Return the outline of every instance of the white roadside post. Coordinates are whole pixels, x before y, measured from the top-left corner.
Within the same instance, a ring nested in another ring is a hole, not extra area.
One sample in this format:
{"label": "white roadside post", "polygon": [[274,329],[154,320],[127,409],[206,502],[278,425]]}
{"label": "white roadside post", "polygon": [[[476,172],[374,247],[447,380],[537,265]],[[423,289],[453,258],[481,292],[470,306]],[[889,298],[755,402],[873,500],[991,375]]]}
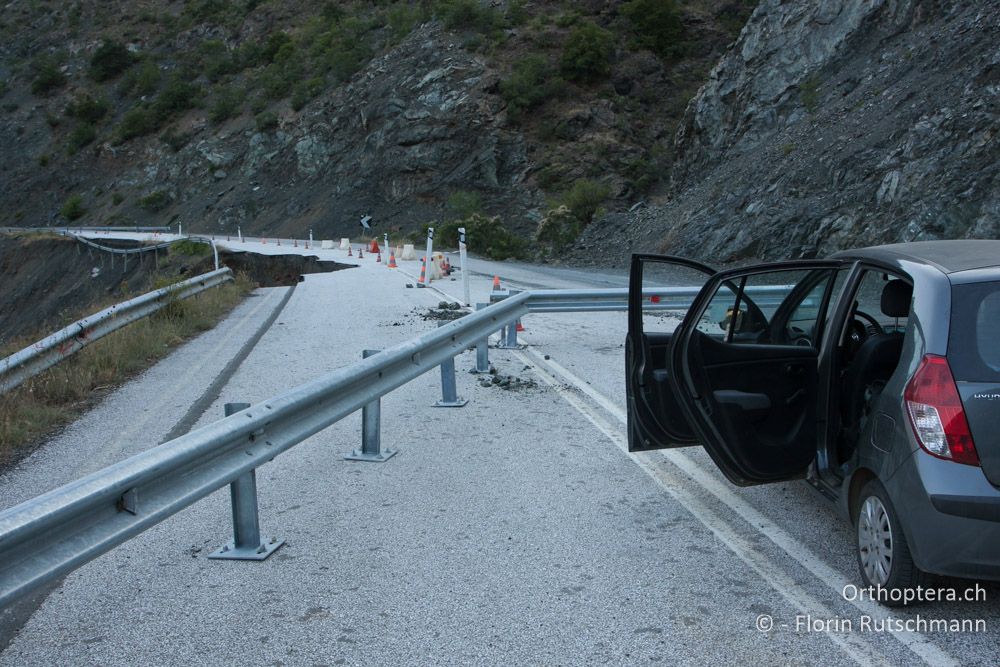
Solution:
{"label": "white roadside post", "polygon": [[178,223],[178,236],[183,236],[182,227],[182,225],[179,221]]}
{"label": "white roadside post", "polygon": [[239,225],[237,229],[238,231],[238,239],[241,244],[243,242],[242,231],[241,233],[241,228]]}
{"label": "white roadside post", "polygon": [[433,247],[433,239],[434,227],[428,227],[428,232],[424,264],[425,276],[425,287],[431,283],[432,277],[432,271],[431,266]]}
{"label": "white roadside post", "polygon": [[384,242],[383,245],[383,251],[387,256],[390,254],[389,245],[388,234],[384,232],[383,237]]}
{"label": "white roadside post", "polygon": [[466,229],[463,227],[458,228],[459,235],[460,269],[462,273],[464,304],[467,307],[471,306],[470,294],[469,273],[467,266],[467,254],[465,238]]}

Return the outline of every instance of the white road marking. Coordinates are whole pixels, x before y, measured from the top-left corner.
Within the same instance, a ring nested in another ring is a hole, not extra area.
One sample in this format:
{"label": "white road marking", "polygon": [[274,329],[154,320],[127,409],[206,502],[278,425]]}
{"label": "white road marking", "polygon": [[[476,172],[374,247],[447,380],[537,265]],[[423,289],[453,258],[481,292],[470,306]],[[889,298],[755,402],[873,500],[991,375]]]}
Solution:
{"label": "white road marking", "polygon": [[[660,468],[649,453],[628,453],[625,437],[616,431],[613,435],[594,420],[599,419],[588,406],[563,390],[552,376],[540,366],[547,366],[603,408],[623,425],[627,425],[627,416],[624,410],[580,378],[556,362],[528,349],[531,360],[522,352],[515,353],[549,384],[555,387],[564,398],[605,434],[676,499],[714,532],[742,559],[749,564],[789,600],[801,605],[804,611],[821,604],[799,588],[789,596],[777,580],[785,575],[772,578],[770,570],[779,571],[776,565],[754,551],[752,556],[741,550],[751,548],[737,537],[731,542],[715,528],[715,523],[719,521],[728,532],[732,530],[720,517],[699,502],[663,481],[668,479],[675,487],[681,481],[674,475],[660,476]],[[677,449],[659,451],[663,457],[687,475],[696,483],[745,520],[752,528],[765,536],[818,579],[836,592],[838,599],[842,599],[844,587],[853,583],[819,558],[809,549],[708,473],[690,458]],[[889,634],[929,665],[960,665],[958,661],[920,632],[893,632]],[[907,617],[897,615],[871,600],[848,600],[865,615],[875,619],[891,618],[903,620]],[[761,572],[749,559],[758,556],[767,563],[768,572]],[[816,618],[833,618],[828,612],[824,615],[817,613]],[[839,633],[827,633],[833,639]]]}

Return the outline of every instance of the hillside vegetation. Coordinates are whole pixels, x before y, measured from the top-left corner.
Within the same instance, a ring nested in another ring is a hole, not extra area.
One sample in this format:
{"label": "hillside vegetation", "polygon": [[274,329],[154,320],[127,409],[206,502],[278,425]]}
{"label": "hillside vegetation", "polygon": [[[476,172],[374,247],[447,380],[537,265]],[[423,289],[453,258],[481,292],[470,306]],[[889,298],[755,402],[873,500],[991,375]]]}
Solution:
{"label": "hillside vegetation", "polygon": [[507,1],[456,0],[359,2],[251,0],[188,0],[183,2],[34,0],[8,3],[0,14],[0,169],[0,224],[169,224],[179,221],[193,231],[231,231],[237,224],[254,233],[339,235],[355,231],[357,217],[366,212],[395,233],[479,215],[485,228],[498,228],[557,252],[603,211],[625,210],[663,186],[672,157],[672,137],[687,103],[727,45],[736,37],[757,2],[747,0]]}

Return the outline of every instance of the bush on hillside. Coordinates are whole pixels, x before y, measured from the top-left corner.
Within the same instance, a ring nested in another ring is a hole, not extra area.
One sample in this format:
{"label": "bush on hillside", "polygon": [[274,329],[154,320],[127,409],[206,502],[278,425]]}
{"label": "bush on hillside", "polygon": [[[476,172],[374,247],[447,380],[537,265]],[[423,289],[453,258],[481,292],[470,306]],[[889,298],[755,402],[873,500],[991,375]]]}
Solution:
{"label": "bush on hillside", "polygon": [[610,71],[610,59],[613,52],[614,39],[612,33],[588,21],[581,24],[574,28],[567,40],[560,61],[561,70],[569,79],[577,81],[592,81],[608,75]]}

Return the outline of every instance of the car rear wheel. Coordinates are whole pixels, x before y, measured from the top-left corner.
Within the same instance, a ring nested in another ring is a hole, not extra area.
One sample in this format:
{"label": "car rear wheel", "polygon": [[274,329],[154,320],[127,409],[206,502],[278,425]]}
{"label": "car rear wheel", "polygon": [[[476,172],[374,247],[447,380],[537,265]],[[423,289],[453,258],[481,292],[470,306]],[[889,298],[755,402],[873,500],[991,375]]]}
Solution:
{"label": "car rear wheel", "polygon": [[[883,588],[888,591],[908,589],[922,585],[927,577],[914,563],[907,543],[894,509],[883,486],[876,480],[872,480],[864,486],[860,495],[855,517],[857,533],[857,555],[860,572],[866,586]],[[879,596],[879,600],[888,606],[899,606],[903,604],[902,599],[895,601],[896,595]]]}

